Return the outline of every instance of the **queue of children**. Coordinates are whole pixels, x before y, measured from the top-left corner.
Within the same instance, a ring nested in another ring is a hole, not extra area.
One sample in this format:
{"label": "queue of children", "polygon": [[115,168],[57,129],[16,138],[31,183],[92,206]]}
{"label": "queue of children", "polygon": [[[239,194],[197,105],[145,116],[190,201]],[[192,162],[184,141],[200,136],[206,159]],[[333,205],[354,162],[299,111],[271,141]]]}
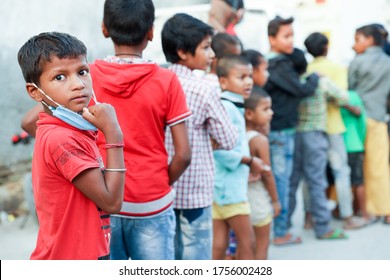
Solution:
{"label": "queue of children", "polygon": [[[245,50],[237,37],[215,31],[211,26],[187,14],[176,14],[165,23],[162,32],[162,47],[170,69],[164,69],[141,55],[153,37],[154,8],[152,0],[105,0],[102,33],[113,42],[114,54],[90,64],[86,62],[86,47],[77,39],[65,33],[49,32],[32,37],[19,51],[18,58],[29,95],[40,104],[26,114],[22,127],[36,138],[33,162],[33,185],[40,227],[37,244],[31,259],[130,259],[137,260],[160,259],[225,259],[229,241],[229,232],[233,231],[236,241],[235,259],[268,259],[268,244],[281,245],[302,243],[301,238],[289,232],[299,183],[304,179],[308,188],[309,204],[306,209],[310,212],[316,238],[330,240],[348,238],[343,230],[330,228],[331,212],[327,206],[326,189],[328,185],[325,170],[329,160],[335,179],[339,209],[346,230],[364,227],[383,215],[386,223],[390,223],[389,144],[385,120],[387,95],[390,91],[390,61],[381,48],[380,30],[374,24],[357,29],[354,48],[358,55],[351,64],[348,74],[348,92],[341,75],[332,76],[334,68],[325,58],[329,44],[321,33],[310,34],[304,44],[315,59],[308,67],[304,53],[294,48],[292,18],[284,19],[278,16],[269,22],[268,33],[271,51],[266,57],[254,50]],[[354,212],[351,185],[353,184],[359,212]],[[211,71],[203,77],[193,75],[194,70]],[[238,3],[237,10],[244,9]]]}

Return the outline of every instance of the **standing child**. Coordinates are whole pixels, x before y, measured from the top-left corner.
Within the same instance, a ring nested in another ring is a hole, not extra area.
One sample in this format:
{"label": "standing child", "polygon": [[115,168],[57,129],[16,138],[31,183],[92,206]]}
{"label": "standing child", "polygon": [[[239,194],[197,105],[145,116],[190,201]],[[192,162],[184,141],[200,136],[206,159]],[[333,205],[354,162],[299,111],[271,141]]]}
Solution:
{"label": "standing child", "polygon": [[[162,30],[162,45],[167,61],[173,63],[169,68],[178,76],[186,96],[187,103],[194,117],[186,121],[192,153],[192,160],[189,167],[173,186],[176,192],[176,197],[173,204],[176,217],[175,259],[212,259],[212,218],[211,207],[213,200],[214,176],[215,176],[211,137],[216,145],[223,149],[233,149],[237,138],[237,132],[229,118],[216,92],[203,79],[195,76],[192,70],[207,70],[215,56],[211,46],[211,40],[213,33],[212,27],[193,17],[186,14],[176,14],[165,23]],[[170,159],[174,154],[174,137],[167,131],[166,145]]]}
{"label": "standing child", "polygon": [[[256,243],[255,246],[255,259],[267,259],[268,249],[270,241],[270,233],[272,217],[280,214],[280,204],[278,198],[275,182],[272,172],[263,174],[261,178],[249,183],[248,190],[248,197],[251,210],[251,222],[254,229]],[[254,87],[250,96],[244,103],[245,108],[246,130],[247,138],[249,145],[251,156],[255,156],[261,158],[265,164],[270,165],[269,144],[267,136],[273,113],[271,106],[271,98],[264,90],[259,87]]]}
{"label": "standing child", "polygon": [[[174,259],[175,216],[172,205],[175,197],[175,191],[171,186],[180,176],[190,163],[191,155],[185,121],[192,115],[187,106],[182,88],[175,74],[142,57],[143,51],[153,36],[154,8],[152,0],[106,0],[104,7],[104,15],[102,28],[104,36],[112,39],[116,56],[109,56],[103,60],[97,60],[91,66],[91,73],[94,80],[94,88],[99,100],[112,104],[117,110],[119,123],[125,136],[125,163],[127,168],[123,206],[119,215],[112,218],[112,233],[111,250],[113,259],[136,259],[140,260],[159,259]],[[167,127],[171,131],[174,149],[172,160],[168,163],[168,156],[165,146],[165,131]],[[98,143],[102,152],[104,152],[105,142],[99,133]]]}
{"label": "standing child", "polygon": [[365,224],[369,224],[376,221],[375,217],[368,214],[366,210],[365,199],[364,177],[363,173],[364,151],[364,147],[366,132],[366,116],[363,104],[361,99],[355,91],[348,91],[349,95],[349,103],[342,108],[341,111],[344,123],[346,127],[346,131],[344,134],[344,138],[348,154],[348,162],[351,169],[351,183],[354,190],[357,208],[361,215],[365,220]]}
{"label": "standing child", "polygon": [[[343,225],[344,229],[354,229],[361,228],[365,223],[363,219],[353,215],[353,201],[352,197],[350,175],[351,171],[348,162],[348,157],[343,135],[346,129],[342,119],[341,113],[339,104],[331,101],[327,105],[327,135],[329,144],[328,153],[328,159],[331,172],[335,182],[336,191],[340,215],[344,222]],[[326,36],[318,32],[314,32],[307,37],[304,42],[308,52],[315,58],[308,66],[308,73],[318,73],[325,76],[341,89],[346,91],[347,87],[347,72],[345,68],[333,62],[327,58],[329,42]]]}
{"label": "standing child", "polygon": [[[313,96],[304,98],[300,103],[298,109],[298,121],[297,132],[295,138],[295,145],[293,169],[290,184],[289,225],[291,225],[291,217],[295,209],[296,203],[296,193],[301,179],[305,179],[309,192],[311,211],[313,218],[313,225],[316,237],[319,239],[344,239],[346,236],[341,229],[330,229],[331,214],[327,206],[327,200],[325,192],[328,185],[326,175],[326,170],[328,143],[326,132],[326,115],[327,102],[330,98],[339,105],[345,105],[348,101],[348,97],[346,93],[334,85],[330,80],[325,77],[321,77],[319,84]],[[297,72],[302,75],[306,72],[307,64],[304,53],[299,49],[294,49],[294,52],[289,56]]]}
{"label": "standing child", "polygon": [[294,34],[292,25],[293,18],[284,19],[278,16],[268,23],[268,36],[271,48],[271,52],[268,56],[268,70],[270,74],[269,78],[264,88],[270,95],[272,99],[272,107],[274,114],[271,123],[271,130],[269,136],[271,151],[272,170],[275,177],[279,198],[282,209],[280,215],[274,219],[273,227],[274,231],[274,236],[273,243],[278,244],[289,244],[300,240],[294,240],[294,238],[288,231],[289,183],[293,166],[293,161],[295,130],[297,124],[298,116],[297,108],[301,99],[308,96],[313,95],[318,83],[318,76],[315,74],[310,75],[303,81],[301,81],[299,75],[294,69],[291,62],[287,56],[293,52],[293,42]]}
{"label": "standing child", "polygon": [[365,146],[364,173],[366,193],[366,200],[367,212],[373,215],[380,216],[384,216],[384,222],[390,224],[390,213],[389,162],[389,143],[387,131],[387,125],[385,121],[386,115],[387,100],[390,90],[390,57],[383,52],[382,46],[382,36],[380,31],[375,25],[367,25],[357,29],[355,35],[355,43],[353,47],[357,55],[353,60],[350,65],[348,73],[348,85],[350,90],[355,90],[362,99],[367,115],[367,130]]}
{"label": "standing child", "polygon": [[243,101],[249,97],[253,86],[252,73],[252,67],[246,58],[236,55],[229,55],[219,59],[217,67],[217,74],[220,80],[222,91],[222,101],[233,123],[239,131],[239,137],[234,149],[228,151],[220,150],[214,151],[215,164],[216,168],[215,185],[215,198],[213,206],[213,259],[223,259],[228,244],[229,234],[229,229],[232,228],[236,235],[238,244],[237,259],[253,259],[253,238],[249,215],[250,211],[247,194],[249,170],[257,175],[263,170],[263,162],[257,157],[251,157],[246,137]]}
{"label": "standing child", "polygon": [[268,63],[263,55],[259,52],[255,50],[250,49],[242,52],[242,55],[248,59],[252,65],[253,69],[253,73],[252,76],[254,84],[255,87],[259,87],[263,88],[265,85],[268,79],[269,75],[267,68],[268,68]]}
{"label": "standing child", "polygon": [[[32,37],[22,46],[18,53],[18,59],[25,80],[28,94],[36,101],[42,103],[45,112],[39,113],[32,166],[34,196],[40,226],[35,250],[30,259],[95,259],[109,259],[110,255],[109,246],[110,238],[109,213],[118,213],[122,205],[124,180],[123,136],[113,108],[106,103],[87,107],[93,94],[92,83],[86,58],[86,46],[74,37],[64,33],[48,32]],[[106,169],[96,145],[96,128],[100,129],[107,141],[105,159]]]}

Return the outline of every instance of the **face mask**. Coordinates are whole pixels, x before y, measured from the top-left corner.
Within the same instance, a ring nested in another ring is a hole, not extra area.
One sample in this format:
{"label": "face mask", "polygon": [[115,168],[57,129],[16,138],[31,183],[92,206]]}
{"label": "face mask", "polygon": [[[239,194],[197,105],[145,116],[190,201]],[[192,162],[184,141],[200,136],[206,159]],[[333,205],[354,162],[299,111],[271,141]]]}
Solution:
{"label": "face mask", "polygon": [[[58,118],[59,119],[72,126],[81,130],[90,130],[97,131],[97,128],[85,119],[80,115],[68,109],[56,102],[42,91],[40,88],[33,83],[34,86],[46,97],[51,101],[57,105],[57,107],[56,108],[48,105],[46,102],[42,101],[42,104],[46,106],[52,112],[53,116]],[[98,104],[98,103],[94,94],[93,92],[92,96],[96,104]]]}

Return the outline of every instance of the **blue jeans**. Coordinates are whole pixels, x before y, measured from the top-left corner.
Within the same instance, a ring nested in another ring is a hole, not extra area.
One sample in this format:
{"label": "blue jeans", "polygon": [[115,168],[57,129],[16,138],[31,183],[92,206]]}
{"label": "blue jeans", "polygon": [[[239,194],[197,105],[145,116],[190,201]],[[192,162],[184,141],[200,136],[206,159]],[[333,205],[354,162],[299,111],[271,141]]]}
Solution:
{"label": "blue jeans", "polygon": [[329,145],[328,155],[329,163],[335,182],[338,204],[341,218],[345,218],[349,217],[353,215],[353,200],[351,187],[350,172],[350,168],[348,162],[348,158],[343,136],[342,134],[335,134],[333,135],[328,135]]}
{"label": "blue jeans", "polygon": [[284,130],[280,131],[271,131],[269,136],[271,155],[271,162],[273,173],[275,180],[280,203],[281,205],[281,212],[279,216],[274,219],[273,229],[274,231],[274,237],[282,237],[287,234],[288,226],[289,195],[290,189],[290,179],[292,171],[293,163],[294,143],[295,131],[291,130]]}
{"label": "blue jeans", "polygon": [[175,251],[175,260],[211,260],[212,256],[212,208],[210,207],[194,209],[175,209],[176,221]]}
{"label": "blue jeans", "polygon": [[139,218],[129,218],[111,217],[112,237],[111,235],[110,251],[111,259],[116,260],[127,260],[130,258],[133,260],[174,260],[174,246],[175,224],[174,212],[172,208],[170,208],[159,215],[153,217]]}

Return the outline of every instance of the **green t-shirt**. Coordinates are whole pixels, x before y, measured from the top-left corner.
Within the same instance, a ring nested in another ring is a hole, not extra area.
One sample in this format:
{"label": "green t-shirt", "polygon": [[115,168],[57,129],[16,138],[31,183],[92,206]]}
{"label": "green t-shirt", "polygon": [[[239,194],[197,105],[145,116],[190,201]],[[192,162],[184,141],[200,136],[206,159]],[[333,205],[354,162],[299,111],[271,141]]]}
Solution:
{"label": "green t-shirt", "polygon": [[346,127],[346,131],[344,134],[344,138],[346,147],[348,153],[355,152],[364,152],[364,145],[366,134],[366,114],[364,108],[363,102],[355,91],[349,90],[348,93],[350,98],[349,105],[359,107],[361,111],[360,116],[356,116],[346,109],[342,108],[341,112],[344,123]]}

